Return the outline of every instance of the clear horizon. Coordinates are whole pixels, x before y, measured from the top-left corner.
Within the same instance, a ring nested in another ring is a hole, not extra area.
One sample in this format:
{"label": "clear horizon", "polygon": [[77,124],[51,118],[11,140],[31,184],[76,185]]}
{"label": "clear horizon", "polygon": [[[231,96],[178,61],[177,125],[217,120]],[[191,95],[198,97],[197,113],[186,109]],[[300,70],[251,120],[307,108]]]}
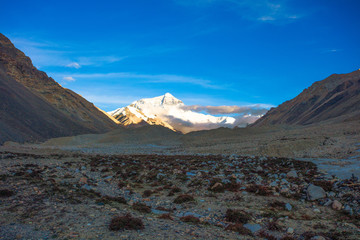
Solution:
{"label": "clear horizon", "polygon": [[257,2],[246,0],[199,0],[137,1],[102,1],[101,4],[94,1],[64,1],[55,3],[22,1],[3,3],[3,10],[0,19],[2,23],[2,33],[12,41],[14,45],[30,57],[37,68],[45,72],[63,86],[78,93],[105,111],[109,111],[129,104],[142,98],[151,98],[169,92],[189,105],[218,106],[222,105],[237,106],[257,104],[275,106],[294,97],[314,82],[321,80],[334,73],[347,73],[358,69],[360,57],[360,34],[358,30],[360,19],[358,12],[360,5],[359,1],[280,1],[262,0]]}

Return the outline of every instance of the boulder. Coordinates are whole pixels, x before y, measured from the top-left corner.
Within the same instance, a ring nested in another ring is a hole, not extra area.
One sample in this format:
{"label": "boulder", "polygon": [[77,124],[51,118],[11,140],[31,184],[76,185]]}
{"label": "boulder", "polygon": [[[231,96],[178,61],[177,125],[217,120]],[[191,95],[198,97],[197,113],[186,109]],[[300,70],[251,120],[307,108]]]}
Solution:
{"label": "boulder", "polygon": [[326,197],[326,193],[322,187],[316,186],[312,184],[310,184],[307,188],[306,193],[307,195],[307,199],[311,201],[318,200],[316,199],[321,199]]}

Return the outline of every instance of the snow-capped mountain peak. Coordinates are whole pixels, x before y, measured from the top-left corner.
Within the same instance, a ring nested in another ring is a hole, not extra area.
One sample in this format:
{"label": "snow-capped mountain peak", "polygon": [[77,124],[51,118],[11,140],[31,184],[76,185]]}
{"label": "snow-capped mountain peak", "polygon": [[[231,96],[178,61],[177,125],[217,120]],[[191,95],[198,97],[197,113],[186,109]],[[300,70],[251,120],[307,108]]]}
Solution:
{"label": "snow-capped mountain peak", "polygon": [[215,116],[201,113],[187,109],[184,103],[169,93],[164,94],[164,95],[152,98],[146,98],[136,101],[124,108],[120,108],[108,113],[125,125],[131,125],[138,124],[141,122],[145,122],[151,125],[160,125],[186,133],[192,131],[211,129],[221,127],[233,127],[236,122],[235,118],[227,116]]}
{"label": "snow-capped mountain peak", "polygon": [[134,107],[141,110],[144,109],[152,108],[157,107],[161,107],[159,106],[165,107],[177,105],[184,105],[182,101],[176,98],[171,94],[169,93],[164,94],[164,95],[152,98],[147,98],[141,99],[137,101],[134,101],[130,106]]}

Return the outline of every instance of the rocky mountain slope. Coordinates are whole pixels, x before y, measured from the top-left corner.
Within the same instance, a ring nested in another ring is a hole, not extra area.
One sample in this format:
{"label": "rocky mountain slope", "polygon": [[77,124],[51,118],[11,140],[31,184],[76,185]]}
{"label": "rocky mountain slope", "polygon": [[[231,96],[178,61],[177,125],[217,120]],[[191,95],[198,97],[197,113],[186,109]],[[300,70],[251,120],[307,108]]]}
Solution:
{"label": "rocky mountain slope", "polygon": [[120,108],[108,113],[121,122],[121,124],[126,126],[147,123],[151,125],[158,125],[166,127],[170,129],[186,133],[193,131],[211,129],[222,127],[233,127],[235,122],[235,118],[226,116],[220,117],[200,113],[188,110],[183,102],[169,93],[164,94],[164,95],[152,98],[147,98],[136,101],[124,108]]}
{"label": "rocky mountain slope", "polygon": [[336,122],[356,120],[360,120],[360,70],[359,70],[346,74],[334,74],[323,80],[316,82],[292,100],[285,102],[277,107],[272,109],[260,119],[255,122],[252,126],[259,126],[279,124],[295,125],[304,125],[322,122],[324,121],[331,122]]}
{"label": "rocky mountain slope", "polygon": [[0,105],[0,144],[9,140],[22,142],[27,141],[43,140],[48,138],[81,134],[88,133],[102,133],[117,127],[113,120],[112,120],[99,110],[92,104],[77,94],[68,89],[62,87],[45,73],[36,69],[29,58],[12,44],[4,35],[0,34],[0,96],[1,100]]}

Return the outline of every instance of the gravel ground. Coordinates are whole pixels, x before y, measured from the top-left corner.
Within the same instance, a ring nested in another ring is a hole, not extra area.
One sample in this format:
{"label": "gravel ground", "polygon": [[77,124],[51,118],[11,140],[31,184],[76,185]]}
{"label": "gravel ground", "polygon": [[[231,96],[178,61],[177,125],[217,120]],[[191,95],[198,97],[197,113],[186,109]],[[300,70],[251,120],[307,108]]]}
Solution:
{"label": "gravel ground", "polygon": [[[315,236],[321,236],[327,239],[360,239],[359,223],[360,183],[356,178],[343,180],[331,177],[317,171],[317,166],[313,163],[282,158],[250,157],[214,155],[90,155],[67,153],[41,154],[2,152],[0,156],[0,210],[2,214],[0,221],[0,239],[246,239],[310,239]],[[128,214],[143,221],[144,229],[111,231],[108,227],[115,216],[122,216]],[[313,184],[320,187],[310,191],[309,184]],[[231,217],[231,210],[241,217]]]}

